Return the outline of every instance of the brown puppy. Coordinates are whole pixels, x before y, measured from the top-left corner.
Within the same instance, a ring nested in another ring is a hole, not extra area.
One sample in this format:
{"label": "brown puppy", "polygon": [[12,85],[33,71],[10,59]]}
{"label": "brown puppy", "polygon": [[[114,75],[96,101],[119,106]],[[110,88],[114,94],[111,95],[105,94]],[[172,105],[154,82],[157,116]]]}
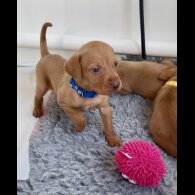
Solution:
{"label": "brown puppy", "polygon": [[175,157],[177,157],[177,67],[175,66],[170,66],[170,67],[166,69],[159,75],[159,79],[164,80],[162,81],[167,81],[164,86],[162,86],[157,95],[154,102],[153,112],[150,123],[150,131],[153,137],[155,142],[161,147],[169,154]]}
{"label": "brown puppy", "polygon": [[[33,114],[36,117],[40,117],[43,113],[42,106],[43,96],[49,89],[54,90],[57,96],[57,100],[61,108],[68,114],[75,126],[75,130],[79,132],[83,131],[86,125],[85,119],[82,113],[83,110],[87,111],[93,108],[98,108],[104,124],[104,133],[109,145],[112,146],[117,146],[121,144],[120,140],[114,132],[112,124],[112,113],[110,108],[108,95],[121,89],[121,82],[116,70],[116,60],[112,48],[106,43],[98,41],[93,41],[84,45],[67,61],[59,55],[49,54],[47,47],[46,36],[46,28],[53,25],[50,23],[45,23],[42,28],[40,42],[41,54],[41,58],[36,67],[36,85],[35,104]],[[85,93],[87,91],[86,95],[97,93],[93,98],[86,98]],[[70,81],[72,77],[77,86],[71,86]]]}
{"label": "brown puppy", "polygon": [[135,93],[140,95],[146,98],[153,99],[156,97],[157,93],[160,88],[165,82],[165,81],[160,80],[158,77],[159,74],[169,66],[174,65],[169,61],[167,60],[160,63],[151,62],[147,61],[135,61],[137,62],[129,61],[119,61],[116,68],[117,68],[117,72],[119,75],[121,79],[122,83],[122,88],[120,92],[118,93],[122,94]]}

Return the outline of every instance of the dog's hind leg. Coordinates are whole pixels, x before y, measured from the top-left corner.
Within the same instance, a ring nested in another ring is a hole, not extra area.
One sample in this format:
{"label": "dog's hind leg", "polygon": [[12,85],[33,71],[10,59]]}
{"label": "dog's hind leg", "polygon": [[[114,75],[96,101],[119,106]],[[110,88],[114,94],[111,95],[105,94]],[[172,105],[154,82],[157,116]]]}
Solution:
{"label": "dog's hind leg", "polygon": [[43,114],[42,101],[43,103],[43,97],[46,93],[48,89],[47,85],[42,83],[38,83],[36,86],[36,89],[34,101],[34,105],[33,116],[36,117],[41,117]]}

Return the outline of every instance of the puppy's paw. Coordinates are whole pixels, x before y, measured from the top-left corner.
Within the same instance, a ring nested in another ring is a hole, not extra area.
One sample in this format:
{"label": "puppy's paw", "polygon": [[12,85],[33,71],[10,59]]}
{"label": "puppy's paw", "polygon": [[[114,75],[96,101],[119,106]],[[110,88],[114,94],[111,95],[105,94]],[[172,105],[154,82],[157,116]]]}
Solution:
{"label": "puppy's paw", "polygon": [[35,117],[39,117],[38,118],[42,116],[43,114],[43,109],[41,108],[34,108],[33,113],[34,118]]}
{"label": "puppy's paw", "polygon": [[119,137],[115,135],[113,136],[107,137],[108,145],[112,147],[117,146],[121,146],[122,143]]}

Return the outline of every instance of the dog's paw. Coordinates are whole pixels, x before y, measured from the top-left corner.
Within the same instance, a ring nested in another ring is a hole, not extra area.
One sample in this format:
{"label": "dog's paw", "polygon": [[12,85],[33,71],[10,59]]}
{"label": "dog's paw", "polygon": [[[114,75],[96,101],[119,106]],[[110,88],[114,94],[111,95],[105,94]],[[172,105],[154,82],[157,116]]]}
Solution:
{"label": "dog's paw", "polygon": [[117,146],[121,146],[122,143],[119,137],[115,135],[114,136],[108,137],[107,136],[108,145],[112,147]]}
{"label": "dog's paw", "polygon": [[33,113],[34,118],[35,117],[39,117],[38,118],[42,116],[43,114],[43,109],[41,108],[34,108]]}

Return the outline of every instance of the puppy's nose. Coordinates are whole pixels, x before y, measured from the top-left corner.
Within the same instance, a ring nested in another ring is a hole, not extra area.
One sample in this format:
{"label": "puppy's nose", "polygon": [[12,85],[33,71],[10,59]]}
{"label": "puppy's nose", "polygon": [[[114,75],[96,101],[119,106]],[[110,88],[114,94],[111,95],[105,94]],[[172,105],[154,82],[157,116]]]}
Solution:
{"label": "puppy's nose", "polygon": [[114,82],[112,85],[114,90],[118,89],[120,85],[120,82],[116,81],[118,82]]}

